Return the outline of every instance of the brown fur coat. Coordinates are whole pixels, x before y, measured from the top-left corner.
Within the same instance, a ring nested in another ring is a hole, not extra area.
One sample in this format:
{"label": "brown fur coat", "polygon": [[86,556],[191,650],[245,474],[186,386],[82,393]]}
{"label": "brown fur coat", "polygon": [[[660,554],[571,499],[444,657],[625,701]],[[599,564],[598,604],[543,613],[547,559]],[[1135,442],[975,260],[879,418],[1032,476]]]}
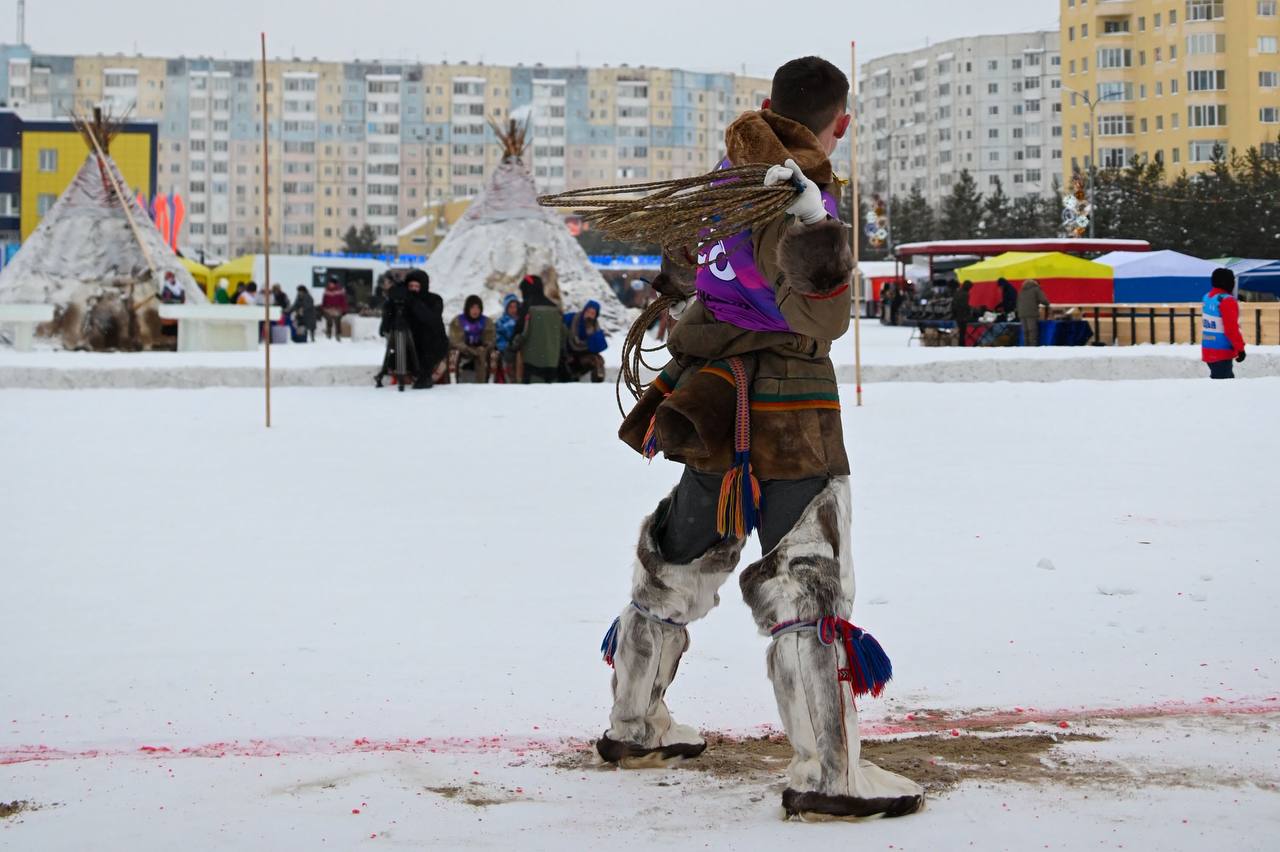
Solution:
{"label": "brown fur coat", "polygon": [[[776,301],[792,333],[750,331],[718,320],[699,302],[693,301],[671,333],[667,346],[674,358],[624,421],[619,437],[639,451],[652,418],[658,447],[668,457],[704,472],[722,473],[732,465],[735,392],[725,377],[723,359],[741,355],[751,375],[751,458],[757,477],[770,481],[849,474],[843,439],[835,374],[828,356],[832,341],[844,334],[850,321],[852,257],[847,226],[833,219],[806,226],[786,215],[752,233],[757,267],[775,289]],[[829,193],[838,194],[829,160],[815,136],[805,126],[766,110],[743,114],[725,133],[730,162],[779,164],[792,157],[807,175]],[[693,290],[692,271],[666,263],[654,288]]]}

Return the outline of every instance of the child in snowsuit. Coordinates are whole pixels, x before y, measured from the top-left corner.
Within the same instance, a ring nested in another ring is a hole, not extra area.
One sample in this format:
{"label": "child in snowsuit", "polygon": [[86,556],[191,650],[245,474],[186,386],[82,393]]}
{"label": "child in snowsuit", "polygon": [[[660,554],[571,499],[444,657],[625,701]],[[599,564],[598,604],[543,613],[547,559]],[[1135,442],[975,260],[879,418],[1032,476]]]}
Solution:
{"label": "child in snowsuit", "polygon": [[519,298],[513,294],[507,294],[503,300],[503,315],[495,322],[496,346],[502,368],[502,377],[508,384],[517,381],[518,347],[513,344],[518,332],[519,320],[521,306]]}
{"label": "child in snowsuit", "polygon": [[845,74],[823,59],[809,57],[784,64],[774,76],[771,96],[760,111],[744,113],[726,131],[727,165],[772,164],[764,183],[790,182],[804,187],[783,217],[705,248],[696,278],[668,263],[654,286],[660,292],[695,289],[667,343],[673,358],[625,420],[619,437],[650,458],[656,451],[686,466],[679,482],[641,527],[630,600],[607,637],[604,651],[615,667],[610,725],[596,745],[602,759],[627,766],[698,756],[707,746],[695,728],[674,722],[663,697],[689,644],[688,624],[705,617],[719,602],[718,588],[733,574],[750,527],[758,526],[764,557],[741,572],[740,587],[761,633],[772,638],[766,659],[781,718],[794,752],[781,802],[788,817],[900,816],[920,809],[924,797],[919,785],[861,760],[854,686],[865,669],[852,664],[864,635],[849,623],[854,595],[850,533],[849,464],[843,440],[835,371],[827,355],[850,322],[852,260],[848,227],[837,218],[838,184],[828,158],[849,125]]}

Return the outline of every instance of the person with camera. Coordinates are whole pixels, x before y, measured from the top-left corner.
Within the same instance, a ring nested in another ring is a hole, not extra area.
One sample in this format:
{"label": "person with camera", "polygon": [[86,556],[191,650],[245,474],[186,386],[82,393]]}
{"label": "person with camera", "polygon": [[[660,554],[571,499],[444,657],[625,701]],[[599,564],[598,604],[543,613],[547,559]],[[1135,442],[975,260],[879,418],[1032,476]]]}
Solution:
{"label": "person with camera", "polygon": [[415,388],[430,388],[441,364],[446,360],[449,350],[449,343],[443,320],[443,300],[439,295],[429,291],[430,279],[425,270],[413,269],[406,274],[405,279],[410,298],[411,327],[421,368]]}

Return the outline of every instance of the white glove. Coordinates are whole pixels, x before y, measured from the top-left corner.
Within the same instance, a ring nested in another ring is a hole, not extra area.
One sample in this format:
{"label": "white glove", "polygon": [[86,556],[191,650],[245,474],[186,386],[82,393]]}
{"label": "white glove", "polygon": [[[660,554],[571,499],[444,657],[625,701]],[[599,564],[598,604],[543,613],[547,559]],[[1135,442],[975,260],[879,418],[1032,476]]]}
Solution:
{"label": "white glove", "polygon": [[690,305],[692,297],[673,302],[667,311],[673,320],[679,321]]}
{"label": "white glove", "polygon": [[764,186],[772,186],[785,182],[791,182],[803,185],[803,189],[796,201],[787,208],[787,212],[795,216],[804,224],[814,224],[827,218],[827,214],[818,185],[804,175],[802,171],[793,159],[786,159],[784,166],[770,166],[764,180]]}

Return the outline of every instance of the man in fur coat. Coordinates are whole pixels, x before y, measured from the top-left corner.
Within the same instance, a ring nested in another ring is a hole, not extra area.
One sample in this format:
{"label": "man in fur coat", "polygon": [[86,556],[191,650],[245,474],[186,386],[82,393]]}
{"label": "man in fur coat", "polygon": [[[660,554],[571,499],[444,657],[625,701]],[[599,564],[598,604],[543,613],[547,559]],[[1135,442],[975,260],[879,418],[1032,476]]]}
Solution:
{"label": "man in fur coat", "polygon": [[687,625],[707,615],[719,602],[718,590],[734,571],[747,534],[757,526],[764,557],[741,572],[740,585],[761,633],[772,638],[766,659],[780,714],[794,752],[782,801],[787,817],[838,818],[905,815],[920,809],[924,798],[919,785],[861,760],[854,683],[855,638],[864,635],[849,623],[854,593],[850,535],[849,463],[844,446],[836,379],[828,351],[850,324],[852,260],[848,227],[837,218],[837,183],[828,157],[848,128],[846,75],[825,60],[809,57],[786,63],[775,74],[770,98],[759,111],[745,113],[726,130],[728,165],[770,164],[766,185],[789,181],[800,191],[784,217],[708,247],[696,273],[668,264],[654,286],[661,292],[691,294],[667,343],[673,358],[626,419],[619,437],[649,457],[658,452],[685,465],[680,482],[642,525],[629,603],[606,638],[605,655],[615,666],[610,726],[596,745],[602,759],[629,767],[699,756],[707,745],[695,728],[674,722],[663,697],[690,642]]}

